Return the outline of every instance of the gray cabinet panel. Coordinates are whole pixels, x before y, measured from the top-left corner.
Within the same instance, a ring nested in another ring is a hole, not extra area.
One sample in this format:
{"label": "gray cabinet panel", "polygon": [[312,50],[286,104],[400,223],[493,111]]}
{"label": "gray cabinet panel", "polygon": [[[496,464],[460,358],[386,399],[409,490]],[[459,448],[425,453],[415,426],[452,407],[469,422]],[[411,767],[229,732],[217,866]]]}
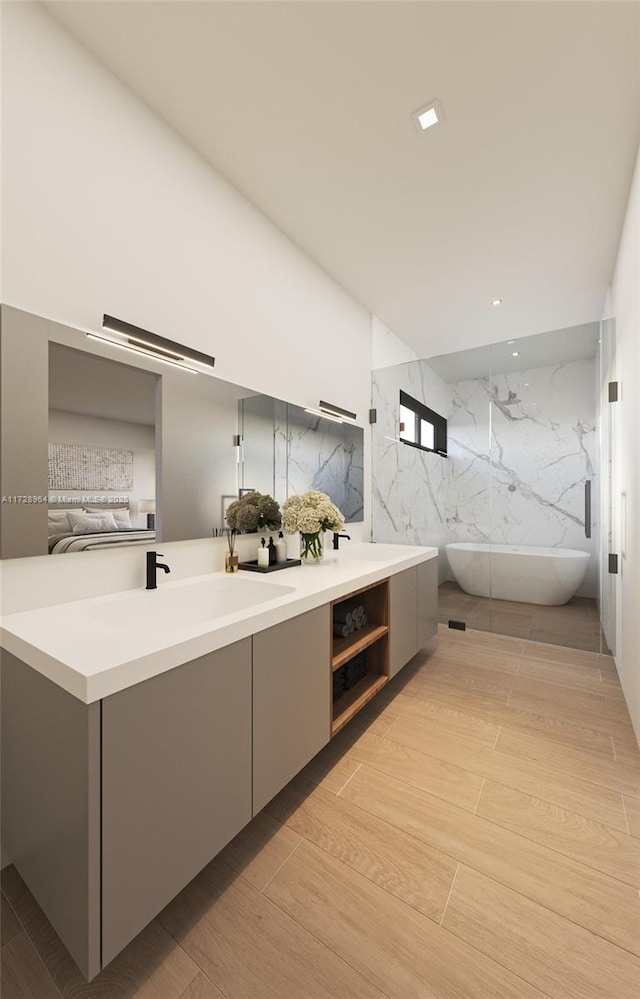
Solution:
{"label": "gray cabinet panel", "polygon": [[417,567],[413,567],[389,577],[389,609],[390,677],[399,672],[418,651],[417,612],[417,590],[418,584]]}
{"label": "gray cabinet panel", "polygon": [[432,637],[436,636],[438,623],[437,619],[438,559],[434,558],[417,565],[417,615],[418,637],[418,649],[423,648]]}
{"label": "gray cabinet panel", "polygon": [[292,777],[329,741],[331,682],[330,659],[330,607],[325,606],[255,635],[253,641],[253,716],[254,732],[253,755],[253,811],[256,815]]}
{"label": "gray cabinet panel", "polygon": [[103,700],[103,964],[107,964],[251,819],[251,639],[245,639]]}
{"label": "gray cabinet panel", "polygon": [[84,976],[91,979],[100,969],[100,705],[84,704],[3,649],[1,669],[2,733],[2,844]]}

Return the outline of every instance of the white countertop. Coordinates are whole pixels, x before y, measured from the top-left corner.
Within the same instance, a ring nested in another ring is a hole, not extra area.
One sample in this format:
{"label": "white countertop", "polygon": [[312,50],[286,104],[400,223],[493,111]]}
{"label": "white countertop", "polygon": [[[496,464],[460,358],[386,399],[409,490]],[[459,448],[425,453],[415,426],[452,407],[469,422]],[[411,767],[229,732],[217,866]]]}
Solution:
{"label": "white countertop", "polygon": [[[158,572],[158,590],[134,590],[61,604],[10,615],[1,619],[0,645],[84,703],[90,703],[308,611],[439,555],[437,548],[374,544],[353,544],[336,553],[331,550],[320,565],[304,565],[266,574],[242,571],[232,576],[221,572],[174,581]],[[220,610],[237,595],[256,604],[220,615]],[[213,616],[201,608],[205,594],[212,603]]]}

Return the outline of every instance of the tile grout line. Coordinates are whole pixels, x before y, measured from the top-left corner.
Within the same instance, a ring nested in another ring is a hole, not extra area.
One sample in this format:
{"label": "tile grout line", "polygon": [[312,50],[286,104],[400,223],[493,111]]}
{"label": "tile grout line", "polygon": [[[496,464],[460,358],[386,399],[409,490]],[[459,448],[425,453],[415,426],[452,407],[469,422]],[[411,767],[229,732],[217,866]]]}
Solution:
{"label": "tile grout line", "polygon": [[505,706],[508,708],[512,697],[513,691],[513,689],[511,689],[509,693],[509,696]]}
{"label": "tile grout line", "polygon": [[344,790],[349,783],[358,772],[361,768],[363,764],[358,762],[358,765],[354,771],[347,779],[340,789],[335,793],[336,797],[341,795]]}
{"label": "tile grout line", "polygon": [[620,797],[621,795],[622,807],[623,811],[628,835],[631,835],[627,812],[624,799],[624,796],[621,792]]}
{"label": "tile grout line", "polygon": [[[223,991],[221,987],[200,967],[200,972],[211,985],[217,990],[224,999],[228,999],[228,993]],[[183,999],[184,994],[179,999]],[[195,962],[198,967],[197,962]],[[190,988],[190,986],[187,987]]]}
{"label": "tile grout line", "polygon": [[617,764],[617,757],[615,747],[614,739],[612,735],[610,735],[611,744],[614,760]]}
{"label": "tile grout line", "polygon": [[446,912],[452,893],[457,875],[460,866],[460,862],[458,861],[452,880],[448,895],[443,911],[442,915],[439,922],[439,925],[442,926],[443,922]]}
{"label": "tile grout line", "polygon": [[497,731],[493,746],[492,748],[495,750],[502,728],[502,726],[498,726],[498,731]]}
{"label": "tile grout line", "polygon": [[6,892],[2,888],[2,892],[6,901],[10,906],[21,928],[20,932],[24,935],[29,943],[36,953],[38,961],[44,970],[46,977],[51,983],[56,993],[63,999],[63,995],[57,983],[51,974],[36,942],[27,929]]}
{"label": "tile grout line", "polygon": [[477,800],[475,805],[473,814],[476,815],[481,796],[484,789],[487,778],[483,777],[482,785],[481,785]]}
{"label": "tile grout line", "polygon": [[260,890],[260,894],[264,894],[267,889],[275,878],[280,872],[304,840],[302,836],[288,854],[282,863],[278,867],[274,874],[270,877],[265,885]]}
{"label": "tile grout line", "polygon": [[[487,877],[493,878],[497,883],[508,889],[537,904],[555,914],[561,916],[569,922],[579,927],[584,930],[589,928],[578,922],[576,916],[569,916],[565,913],[560,911],[551,904],[531,897],[521,888],[514,888],[512,885],[496,876],[487,874],[482,870],[469,864],[464,864],[473,870],[477,870],[482,874]],[[614,941],[609,937],[596,930],[590,929],[588,930],[600,939],[604,940],[628,954],[637,957],[636,953],[618,941]],[[593,868],[585,865],[583,861],[574,861],[574,858],[570,858],[553,847],[546,847],[549,851],[566,859],[569,859],[588,869],[603,874],[597,868]],[[391,825],[395,828],[404,832],[418,843],[424,845],[426,841],[420,838],[413,833],[394,825],[391,820],[383,819],[386,824]],[[540,846],[538,842],[527,837],[523,834],[518,833],[514,833],[514,835]],[[498,828],[503,829],[505,828],[492,819],[483,819],[483,820]],[[460,861],[452,854],[443,849],[443,853],[459,864],[465,861]],[[356,804],[356,807],[366,814],[373,814],[364,805]],[[613,879],[627,888],[631,887],[627,882],[623,882],[618,879]],[[640,887],[637,892],[640,896]],[[459,808],[461,806],[452,806]]]}
{"label": "tile grout line", "polygon": [[278,901],[266,895],[264,897],[267,902],[290,919],[306,934],[318,943],[320,947],[332,954],[337,958],[337,960],[349,968],[364,981],[379,992],[381,999],[393,999],[387,992],[382,990],[381,986],[373,982],[365,973],[327,942],[306,924],[302,923],[298,918],[294,916]]}

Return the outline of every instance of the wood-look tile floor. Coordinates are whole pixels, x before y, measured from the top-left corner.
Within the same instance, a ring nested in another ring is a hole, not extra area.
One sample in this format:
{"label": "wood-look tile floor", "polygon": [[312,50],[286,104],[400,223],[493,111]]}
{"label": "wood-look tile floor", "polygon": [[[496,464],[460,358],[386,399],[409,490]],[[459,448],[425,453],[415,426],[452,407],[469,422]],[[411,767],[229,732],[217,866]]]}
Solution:
{"label": "wood-look tile floor", "polygon": [[600,617],[596,600],[583,597],[574,597],[566,604],[559,606],[546,606],[474,596],[466,593],[456,582],[446,581],[439,586],[438,594],[439,608],[439,622],[447,624],[450,619],[466,622],[467,628],[495,633],[542,643],[556,644],[587,651],[608,652],[600,623]]}
{"label": "wood-look tile floor", "polygon": [[4,871],[2,903],[2,999],[347,999],[637,999],[640,994],[640,758],[611,658],[484,633],[441,631],[432,648],[424,651],[222,852],[92,984],[85,983],[13,867]]}

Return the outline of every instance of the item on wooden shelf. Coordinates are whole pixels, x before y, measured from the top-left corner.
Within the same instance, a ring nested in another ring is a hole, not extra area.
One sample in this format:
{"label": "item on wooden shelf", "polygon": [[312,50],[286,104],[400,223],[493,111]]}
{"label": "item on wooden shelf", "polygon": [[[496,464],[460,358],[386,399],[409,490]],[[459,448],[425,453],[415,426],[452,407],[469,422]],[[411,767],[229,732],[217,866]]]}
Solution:
{"label": "item on wooden shelf", "polygon": [[355,629],[354,625],[351,623],[336,621],[334,619],[333,626],[333,633],[335,637],[348,638],[350,634],[352,634]]}

